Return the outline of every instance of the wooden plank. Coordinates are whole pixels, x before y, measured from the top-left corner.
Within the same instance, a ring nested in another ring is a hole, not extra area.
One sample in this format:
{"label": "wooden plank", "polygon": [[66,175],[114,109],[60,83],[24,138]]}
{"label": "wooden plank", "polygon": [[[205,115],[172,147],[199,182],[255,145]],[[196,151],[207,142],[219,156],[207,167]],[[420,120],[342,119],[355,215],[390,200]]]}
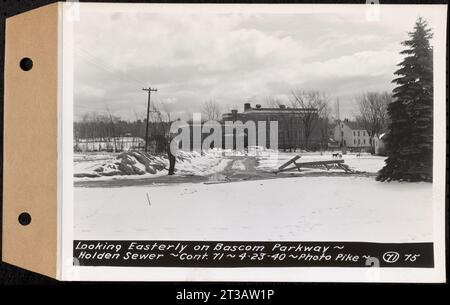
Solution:
{"label": "wooden plank", "polygon": [[293,163],[300,158],[302,157],[298,155],[295,156],[295,157],[290,160],[279,167],[278,169],[281,170],[285,169],[286,167]]}
{"label": "wooden plank", "polygon": [[328,164],[326,165],[333,164],[339,164],[344,163],[344,160],[327,160],[323,161],[316,161],[302,162],[298,162],[295,164],[302,166],[308,165],[310,166],[317,165],[321,165]]}
{"label": "wooden plank", "polygon": [[[279,169],[276,173],[281,172],[283,172],[295,170],[301,171],[301,167],[312,168],[320,168],[324,166],[328,171],[330,169],[329,165],[334,165],[338,166],[338,168],[342,169],[346,172],[354,172],[347,166],[349,165],[344,164],[344,160],[327,160],[323,161],[318,161],[302,162],[289,162],[281,167]],[[292,163],[294,164],[294,166],[287,168],[286,166]]]}

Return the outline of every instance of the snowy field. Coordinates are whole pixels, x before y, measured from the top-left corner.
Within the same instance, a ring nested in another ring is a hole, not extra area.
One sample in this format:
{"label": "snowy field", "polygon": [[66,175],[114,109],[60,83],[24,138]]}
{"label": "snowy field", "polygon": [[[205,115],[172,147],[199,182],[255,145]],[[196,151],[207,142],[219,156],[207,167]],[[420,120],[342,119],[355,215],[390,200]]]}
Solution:
{"label": "snowy field", "polygon": [[[133,176],[127,186],[100,187],[88,184],[99,178],[83,178],[87,185],[75,187],[75,239],[138,239],[215,240],[286,240],[314,241],[322,240],[392,242],[428,241],[432,239],[431,207],[432,185],[428,183],[381,183],[375,181],[374,175],[384,164],[384,158],[370,155],[348,155],[343,156],[345,163],[355,170],[366,172],[373,175],[307,176],[284,177],[255,180],[236,180],[228,183],[208,184],[201,181],[196,183],[183,182],[183,177],[178,177],[178,183],[167,183],[158,180],[159,174],[148,183]],[[219,176],[251,172],[265,172],[273,176],[272,171],[298,153],[279,153],[256,157],[237,156],[226,158],[212,155],[184,163],[176,177],[191,172],[200,172],[215,179]],[[330,154],[303,154],[301,161],[326,160],[332,159]],[[84,159],[85,162],[105,162],[105,156]],[[83,157],[77,155],[78,164],[83,164]]]}

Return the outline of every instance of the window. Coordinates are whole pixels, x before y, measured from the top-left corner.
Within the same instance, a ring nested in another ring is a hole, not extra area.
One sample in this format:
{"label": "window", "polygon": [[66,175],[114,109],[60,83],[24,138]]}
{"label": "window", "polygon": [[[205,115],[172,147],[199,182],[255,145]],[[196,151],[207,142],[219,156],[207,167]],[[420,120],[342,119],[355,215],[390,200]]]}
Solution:
{"label": "window", "polygon": [[354,143],[356,146],[356,139],[354,139]]}
{"label": "window", "polygon": [[353,130],[353,135],[356,136],[356,132],[354,131]]}
{"label": "window", "polygon": [[360,131],[358,131],[358,136],[360,136]]}
{"label": "window", "polygon": [[358,146],[360,143],[360,139],[358,139]]}
{"label": "window", "polygon": [[363,136],[365,136],[366,135],[364,130],[363,132]]}
{"label": "window", "polygon": [[366,140],[364,138],[363,140],[363,144],[366,144]]}
{"label": "window", "polygon": [[343,139],[344,135],[343,131],[341,131],[341,132],[341,136]]}

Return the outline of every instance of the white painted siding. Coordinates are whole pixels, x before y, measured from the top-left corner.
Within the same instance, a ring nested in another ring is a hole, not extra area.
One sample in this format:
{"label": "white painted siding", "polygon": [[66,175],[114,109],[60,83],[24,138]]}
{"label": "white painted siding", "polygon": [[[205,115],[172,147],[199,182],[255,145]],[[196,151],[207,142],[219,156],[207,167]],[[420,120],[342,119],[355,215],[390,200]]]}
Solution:
{"label": "white painted siding", "polygon": [[362,129],[358,130],[354,130],[349,127],[344,120],[335,126],[334,131],[334,139],[344,146],[351,148],[359,148],[357,147],[365,148],[369,148],[371,145],[371,139],[367,131]]}

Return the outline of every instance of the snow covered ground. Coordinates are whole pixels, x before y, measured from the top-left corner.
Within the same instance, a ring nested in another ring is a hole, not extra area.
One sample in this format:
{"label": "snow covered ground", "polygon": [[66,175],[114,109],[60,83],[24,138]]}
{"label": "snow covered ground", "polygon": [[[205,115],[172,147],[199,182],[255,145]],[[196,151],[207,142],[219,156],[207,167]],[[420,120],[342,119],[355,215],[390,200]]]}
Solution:
{"label": "snow covered ground", "polygon": [[423,183],[380,183],[371,178],[346,176],[348,177],[301,177],[207,185],[202,183],[192,184],[177,184],[150,187],[84,188],[75,188],[75,239],[150,239],[213,240],[301,240],[378,241],[389,242],[426,241],[431,240],[431,184]]}
{"label": "snow covered ground", "polygon": [[[340,176],[299,177],[244,181],[214,184],[196,183],[184,183],[135,185],[117,187],[75,187],[75,239],[135,239],[218,240],[290,240],[294,241],[321,240],[392,242],[427,241],[432,239],[431,207],[432,185],[428,183],[377,183],[374,178],[361,175],[344,175]],[[343,155],[345,163],[358,170],[374,173],[384,165],[384,158],[367,155]],[[245,171],[252,163],[242,156],[237,158],[217,158],[223,160],[209,171],[213,176],[222,170],[236,172]],[[270,154],[258,162],[255,171],[271,171],[293,157],[297,153],[281,153],[276,156]],[[302,161],[331,159],[331,154],[302,154]],[[191,170],[186,162],[185,172]],[[206,160],[201,168],[208,168]]]}
{"label": "snow covered ground", "polygon": [[[225,169],[229,163],[232,170],[244,171],[248,170],[241,160],[230,162],[236,158],[254,157],[258,164],[254,170],[262,172],[273,172],[280,166],[297,155],[302,155],[298,162],[332,160],[332,152],[317,153],[281,152],[267,150],[255,154],[251,152],[247,155],[242,153],[213,149],[205,152],[201,155],[198,153],[186,153],[186,158],[177,162],[176,169],[178,175],[188,175],[207,176],[219,173]],[[84,154],[75,154],[74,159],[74,167],[75,181],[104,180],[131,179],[148,178],[162,176],[167,174],[168,161],[165,155],[157,156],[152,157],[166,168],[160,168],[153,173],[145,172],[145,165],[132,157],[136,167],[142,169],[144,173],[133,175],[120,173],[117,165],[120,161],[121,154],[117,153],[86,153]],[[385,158],[368,154],[362,154],[360,157],[355,154],[348,154],[341,156],[345,163],[353,169],[370,173],[374,173],[383,167]],[[98,169],[100,169],[109,175],[100,175]]]}

